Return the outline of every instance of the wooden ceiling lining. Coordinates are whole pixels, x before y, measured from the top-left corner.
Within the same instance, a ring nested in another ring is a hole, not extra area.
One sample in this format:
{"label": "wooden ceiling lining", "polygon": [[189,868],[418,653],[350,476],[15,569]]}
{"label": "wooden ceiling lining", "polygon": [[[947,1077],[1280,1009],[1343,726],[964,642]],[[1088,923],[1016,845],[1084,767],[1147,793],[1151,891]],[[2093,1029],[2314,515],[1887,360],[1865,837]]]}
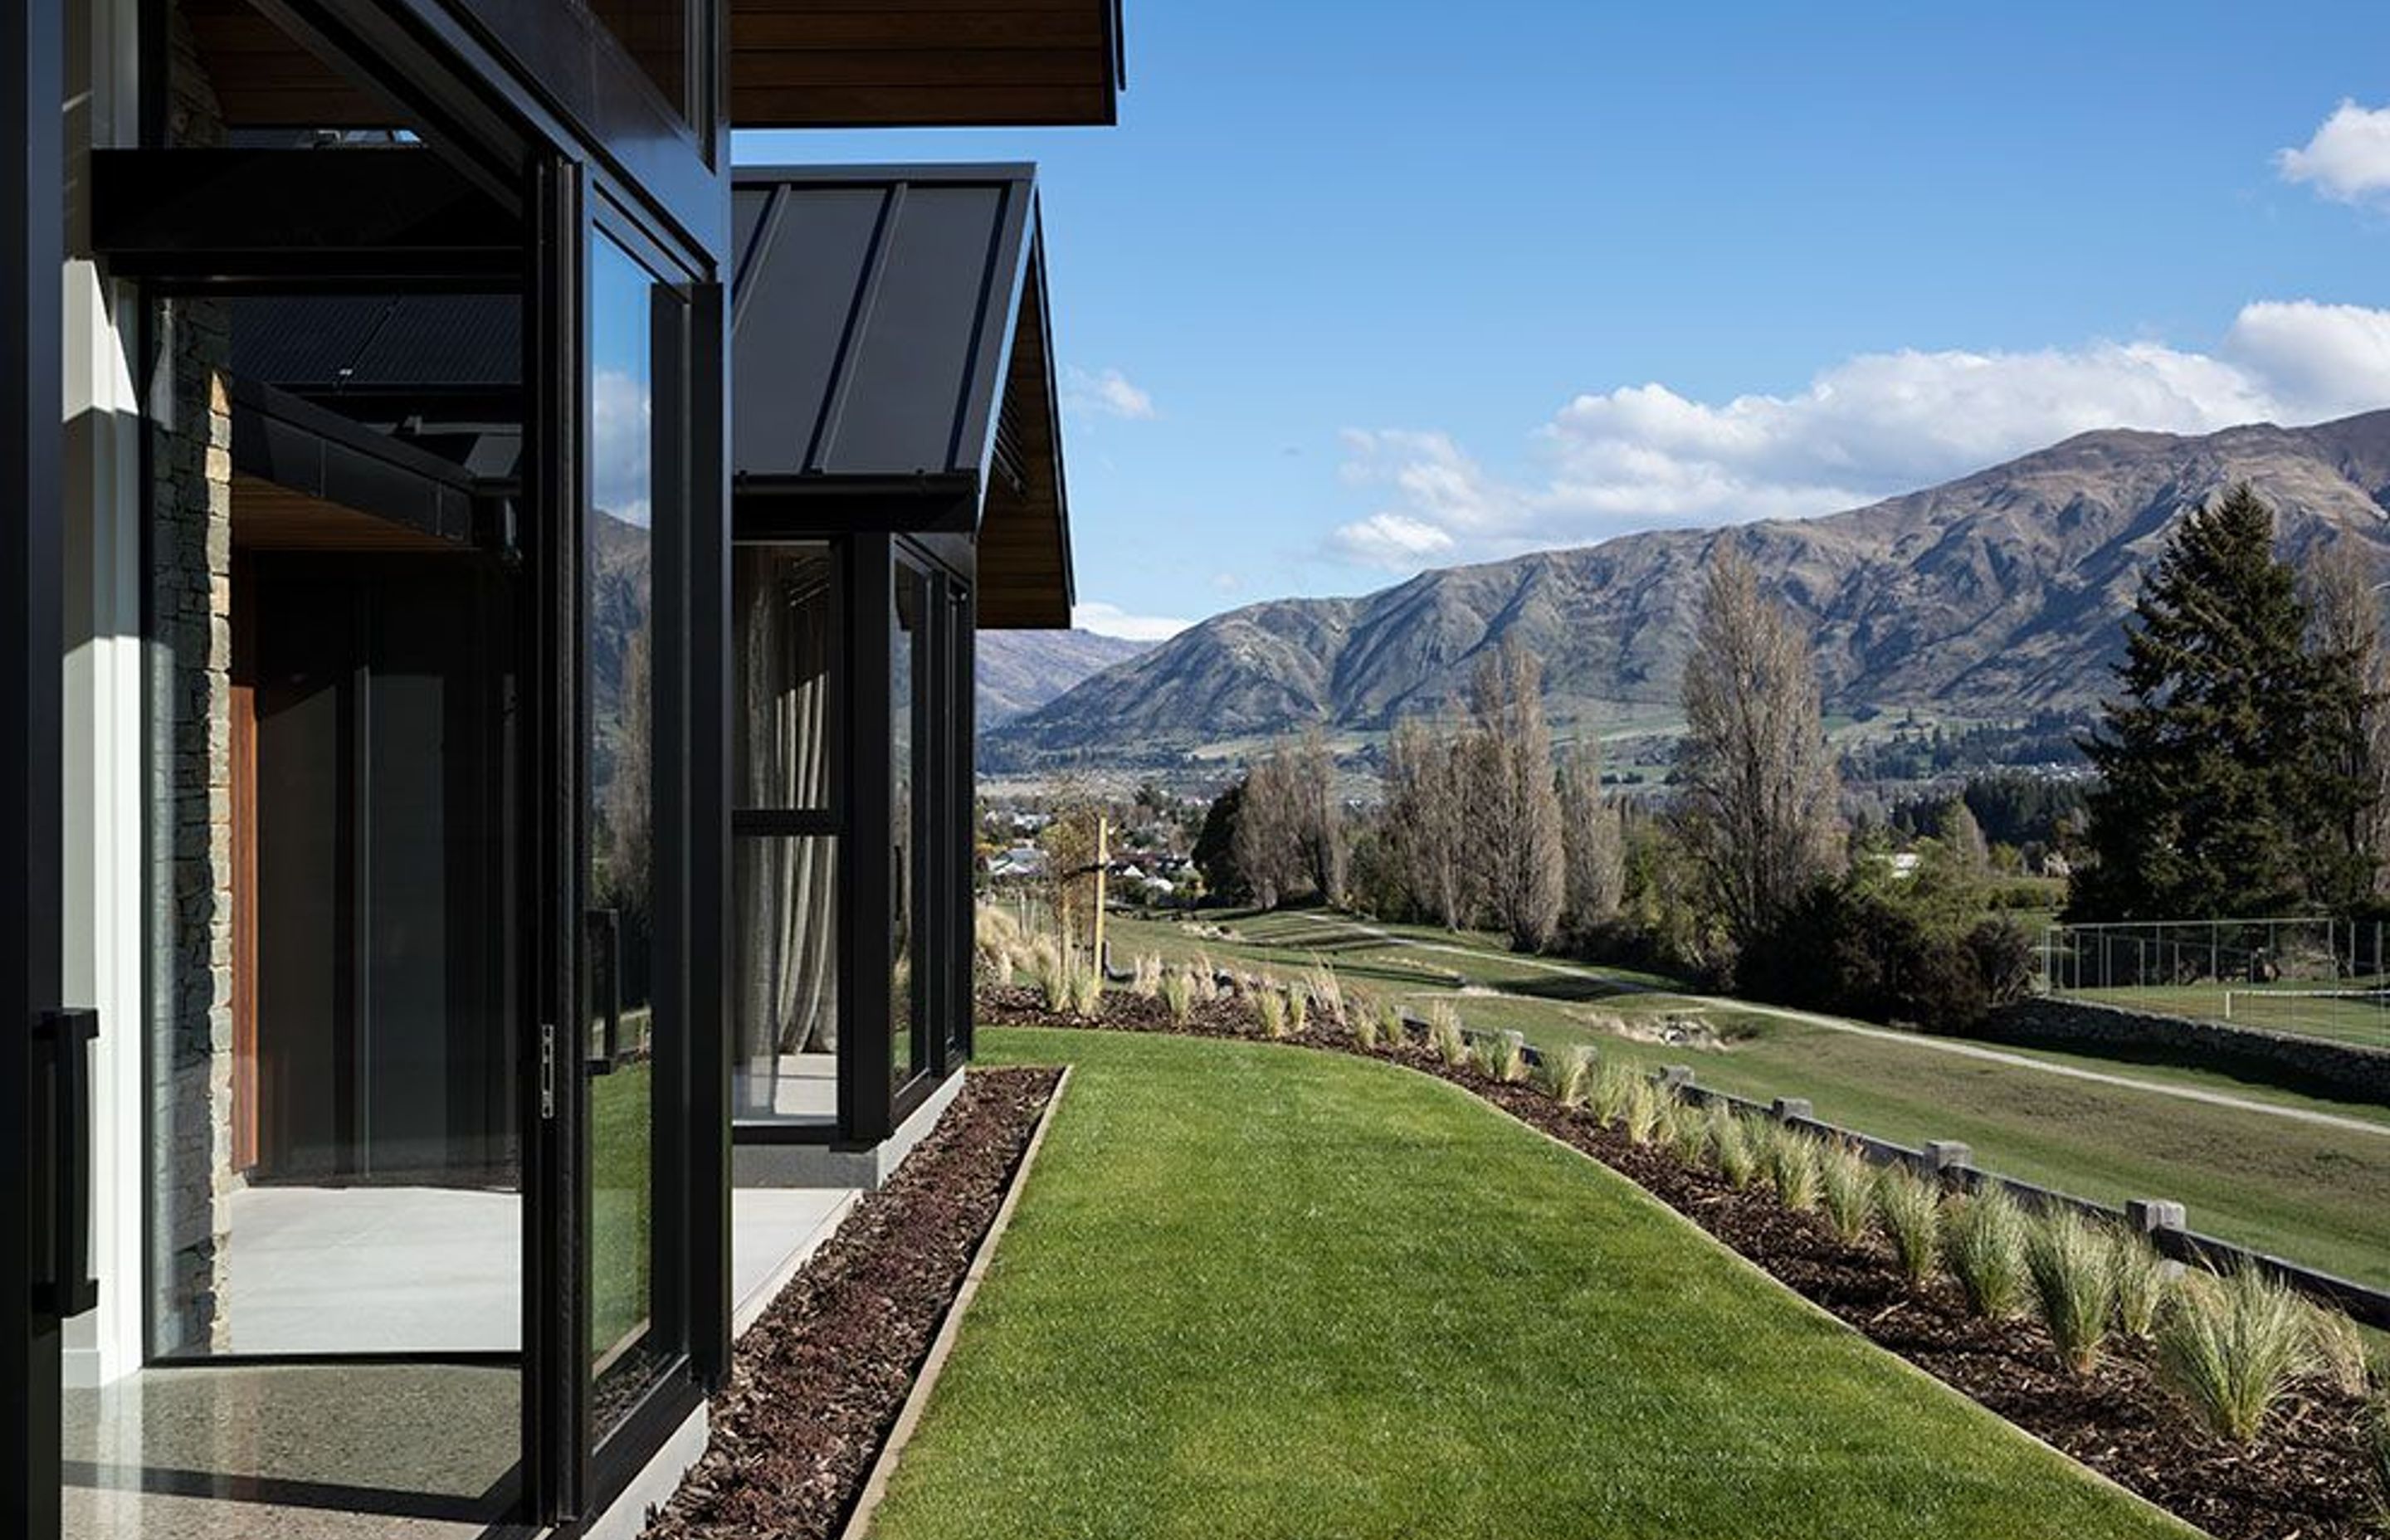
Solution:
{"label": "wooden ceiling lining", "polygon": [[392,110],[379,97],[352,84],[242,0],[182,0],[181,7],[228,128],[357,128],[395,126]]}
{"label": "wooden ceiling lining", "polygon": [[232,484],[231,534],[235,548],[249,551],[381,552],[456,554],[469,547],[247,474],[236,473]]}
{"label": "wooden ceiling lining", "polygon": [[1106,124],[1114,121],[1118,70],[1114,0],[731,0],[731,103],[733,122],[748,127],[888,126],[909,124]]}

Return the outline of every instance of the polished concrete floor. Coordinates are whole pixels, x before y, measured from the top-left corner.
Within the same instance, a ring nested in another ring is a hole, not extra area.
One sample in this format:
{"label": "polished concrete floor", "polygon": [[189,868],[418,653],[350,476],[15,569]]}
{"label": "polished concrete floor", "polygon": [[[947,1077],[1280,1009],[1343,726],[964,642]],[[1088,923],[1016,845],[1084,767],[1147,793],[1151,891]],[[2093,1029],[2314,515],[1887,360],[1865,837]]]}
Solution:
{"label": "polished concrete floor", "polygon": [[734,1104],[738,1117],[803,1123],[835,1123],[837,1114],[837,1065],[835,1053],[787,1054],[761,1061],[741,1060],[734,1066]]}
{"label": "polished concrete floor", "polygon": [[[483,1534],[511,1503],[520,1431],[519,1371],[494,1364],[245,1364],[149,1368],[100,1390],[69,1391],[65,1402],[67,1540],[462,1540]],[[518,1199],[500,1195],[371,1189],[274,1188],[243,1193],[236,1207],[234,1257],[226,1296],[238,1352],[383,1351],[404,1342],[512,1344],[517,1317]],[[733,1301],[742,1331],[841,1223],[858,1194],[832,1189],[742,1189],[733,1194]]]}
{"label": "polished concrete floor", "polygon": [[276,1187],[244,1189],[230,1195],[228,1264],[223,1302],[230,1351],[244,1354],[346,1352],[442,1353],[516,1351],[520,1344],[521,1197],[510,1192],[456,1188]]}
{"label": "polished concrete floor", "polygon": [[281,1536],[322,1535],[340,1540],[441,1540],[480,1534],[509,1504],[520,1438],[520,1376],[512,1367],[454,1365],[245,1365],[150,1368],[97,1391],[70,1391],[64,1404],[66,1540],[280,1540]]}

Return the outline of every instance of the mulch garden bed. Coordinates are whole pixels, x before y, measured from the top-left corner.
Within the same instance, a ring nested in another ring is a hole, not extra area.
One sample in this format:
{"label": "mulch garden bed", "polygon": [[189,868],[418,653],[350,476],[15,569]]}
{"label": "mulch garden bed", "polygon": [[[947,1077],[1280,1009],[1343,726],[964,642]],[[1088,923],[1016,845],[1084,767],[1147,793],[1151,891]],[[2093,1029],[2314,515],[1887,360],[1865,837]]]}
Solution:
{"label": "mulch garden bed", "polygon": [[970,1070],[956,1100],[887,1185],[866,1197],[736,1346],[729,1386],[712,1405],[709,1450],[645,1532],[650,1540],[807,1540],[837,1534],[847,1520],[1060,1079],[1058,1070]]}
{"label": "mulch garden bed", "polygon": [[[2148,1345],[2115,1339],[2094,1373],[2079,1380],[2062,1371],[2043,1328],[2029,1320],[1993,1322],[1972,1315],[1953,1281],[1911,1285],[1898,1270],[1888,1242],[1843,1243],[1821,1215],[1788,1210],[1762,1185],[1739,1191],[1711,1169],[1686,1164],[1660,1148],[1638,1145],[1582,1110],[1567,1110],[1529,1085],[1498,1082],[1470,1064],[1448,1066],[1420,1044],[1365,1049],[1350,1034],[1316,1024],[1296,1044],[1392,1060],[1459,1085],[1624,1174],[1766,1271],[1878,1343],[2132,1492],[2224,1540],[2377,1540],[2380,1502],[2361,1452],[2362,1402],[2321,1386],[2300,1384],[2276,1411],[2258,1441],[2244,1449],[2204,1432],[2156,1377]],[[1049,1012],[1038,992],[1016,986],[981,991],[982,1023],[1253,1036],[1250,1007],[1232,998],[1199,1003],[1188,1026],[1174,1025],[1159,1001],[1110,992],[1101,1021]]]}

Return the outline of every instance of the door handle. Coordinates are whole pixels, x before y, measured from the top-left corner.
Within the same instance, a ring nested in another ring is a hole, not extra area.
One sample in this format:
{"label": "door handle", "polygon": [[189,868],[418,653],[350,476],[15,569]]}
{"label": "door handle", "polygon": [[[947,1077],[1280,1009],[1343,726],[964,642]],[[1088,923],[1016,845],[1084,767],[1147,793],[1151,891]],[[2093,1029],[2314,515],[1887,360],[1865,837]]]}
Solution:
{"label": "door handle", "polygon": [[622,982],[619,910],[610,907],[586,910],[585,926],[590,963],[590,987],[602,1026],[597,1049],[586,1065],[591,1074],[610,1074],[622,1058]]}
{"label": "door handle", "polygon": [[84,1008],[45,1012],[33,1034],[48,1062],[48,1095],[42,1111],[47,1125],[36,1147],[49,1162],[47,1192],[36,1191],[35,1200],[45,1212],[40,1227],[42,1252],[34,1277],[34,1310],[62,1319],[88,1312],[97,1304],[97,1282],[90,1266],[92,1189],[92,1095],[89,1050],[99,1031],[97,1011]]}

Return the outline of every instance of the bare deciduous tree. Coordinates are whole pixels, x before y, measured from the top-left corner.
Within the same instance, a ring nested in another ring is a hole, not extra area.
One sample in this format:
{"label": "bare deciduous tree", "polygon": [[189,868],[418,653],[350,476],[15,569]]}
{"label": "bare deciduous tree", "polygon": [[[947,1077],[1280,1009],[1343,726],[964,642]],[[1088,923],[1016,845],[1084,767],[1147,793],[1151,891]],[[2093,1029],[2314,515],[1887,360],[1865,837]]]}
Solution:
{"label": "bare deciduous tree", "polygon": [[1311,883],[1325,902],[1340,903],[1345,892],[1347,846],[1334,759],[1319,728],[1313,726],[1289,756],[1300,803],[1298,839],[1303,861]]}
{"label": "bare deciduous tree", "polygon": [[2353,542],[2343,537],[2318,547],[2306,561],[2303,585],[2310,610],[2311,650],[2336,680],[2333,700],[2343,720],[2334,724],[2328,751],[2345,761],[2332,768],[2355,779],[2364,793],[2362,805],[2353,809],[2344,836],[2348,853],[2363,862],[2376,893],[2390,890],[2383,859],[2390,853],[2390,661],[2384,650],[2376,571]]}
{"label": "bare deciduous tree", "polygon": [[1621,813],[1602,793],[1599,742],[1588,736],[1562,759],[1558,782],[1564,862],[1561,929],[1564,934],[1580,940],[1617,915],[1623,900],[1625,882],[1625,837]]}
{"label": "bare deciduous tree", "polygon": [[1308,886],[1331,901],[1341,896],[1344,882],[1345,845],[1333,758],[1317,730],[1296,744],[1279,743],[1248,771],[1233,841],[1233,855],[1260,907],[1272,908]]}
{"label": "bare deciduous tree", "polygon": [[1471,695],[1474,728],[1465,746],[1477,808],[1474,845],[1484,872],[1484,887],[1492,920],[1520,951],[1539,950],[1551,940],[1561,913],[1564,879],[1561,812],[1554,782],[1550,736],[1541,702],[1541,662],[1526,649],[1506,642],[1497,654],[1481,661]]}
{"label": "bare deciduous tree", "polygon": [[1819,690],[1808,645],[1786,613],[1761,593],[1756,572],[1746,559],[1721,545],[1709,564],[1693,653],[1686,665],[1681,691],[1689,725],[1679,750],[1679,818],[1709,897],[1737,947],[1746,945],[1784,912],[1806,884],[1831,868],[1838,844],[1837,778],[1822,733]]}
{"label": "bare deciduous tree", "polygon": [[1385,772],[1385,837],[1393,847],[1394,866],[1413,905],[1450,930],[1459,930],[1472,918],[1478,907],[1476,866],[1469,858],[1465,771],[1452,739],[1415,716],[1398,721],[1390,738]]}

